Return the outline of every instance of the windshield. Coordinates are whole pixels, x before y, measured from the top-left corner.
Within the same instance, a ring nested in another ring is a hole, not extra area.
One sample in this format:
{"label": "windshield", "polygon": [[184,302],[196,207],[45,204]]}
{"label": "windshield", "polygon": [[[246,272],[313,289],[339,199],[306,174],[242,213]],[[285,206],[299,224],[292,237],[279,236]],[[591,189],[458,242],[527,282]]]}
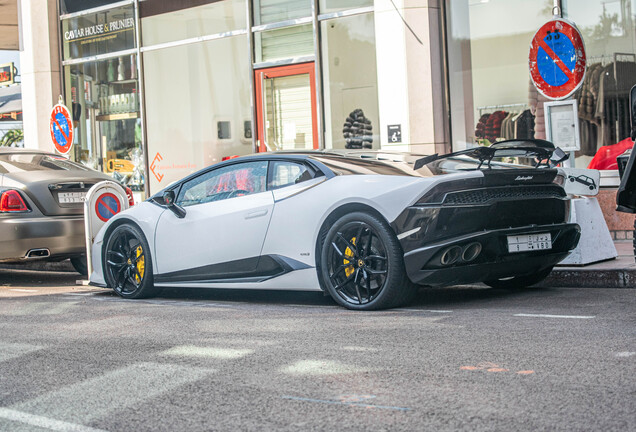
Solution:
{"label": "windshield", "polygon": [[88,171],[88,168],[72,162],[65,158],[51,154],[33,153],[0,153],[0,173],[5,174],[12,173],[38,171],[57,170],[65,170],[69,171],[73,170]]}

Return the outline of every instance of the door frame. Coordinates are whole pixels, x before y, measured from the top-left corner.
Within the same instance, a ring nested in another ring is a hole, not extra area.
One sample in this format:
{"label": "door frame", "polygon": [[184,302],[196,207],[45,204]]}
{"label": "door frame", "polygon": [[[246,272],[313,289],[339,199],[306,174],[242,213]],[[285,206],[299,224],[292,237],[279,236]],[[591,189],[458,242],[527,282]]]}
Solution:
{"label": "door frame", "polygon": [[267,151],[264,138],[265,134],[264,121],[264,108],[263,87],[264,79],[272,78],[284,77],[305,74],[309,74],[311,98],[312,131],[313,145],[314,150],[319,148],[319,136],[317,116],[317,102],[315,72],[315,62],[304,63],[258,69],[254,71],[255,86],[256,118],[257,125],[256,129],[257,151],[262,153]]}

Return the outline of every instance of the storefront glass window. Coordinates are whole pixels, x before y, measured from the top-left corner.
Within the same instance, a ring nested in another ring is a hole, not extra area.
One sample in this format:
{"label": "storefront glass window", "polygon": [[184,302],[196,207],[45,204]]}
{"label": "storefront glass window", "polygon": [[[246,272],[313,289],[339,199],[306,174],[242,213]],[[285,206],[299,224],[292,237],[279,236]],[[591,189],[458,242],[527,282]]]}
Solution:
{"label": "storefront glass window", "polygon": [[314,52],[312,24],[308,24],[254,33],[255,45],[255,57],[257,63],[304,56],[313,55]]}
{"label": "storefront glass window", "polygon": [[124,6],[87,15],[62,20],[62,41],[63,59],[78,58],[110,53],[135,48],[136,42],[135,28],[136,24],[133,5]]}
{"label": "storefront glass window", "polygon": [[253,0],[254,20],[255,25],[260,25],[300,18],[308,17],[312,14],[311,4],[311,0]]}
{"label": "storefront glass window", "polygon": [[234,155],[243,155],[253,153],[251,119],[250,82],[245,75],[249,69],[248,43],[247,36],[243,35],[216,40],[150,51],[143,53],[145,75],[147,132],[149,168],[148,175],[151,194],[190,173]]}
{"label": "storefront glass window", "polygon": [[246,5],[245,0],[226,0],[205,5],[163,14],[154,15],[142,18],[142,37],[143,45],[146,46],[207,35],[227,32],[237,30],[243,30],[247,28],[246,19]]}
{"label": "storefront glass window", "polygon": [[[636,40],[635,33],[636,27],[633,14],[636,2],[623,0],[601,2],[593,0],[563,1],[563,16],[576,23],[584,38],[588,62],[586,76],[581,90],[577,95],[579,120],[582,141],[580,155],[589,158],[595,155],[601,146],[616,144],[630,136],[628,97],[629,90],[636,82]],[[631,142],[622,144],[632,146]]]}
{"label": "storefront glass window", "polygon": [[72,13],[103,6],[121,1],[122,0],[60,0],[60,13],[65,14]]}
{"label": "storefront glass window", "polygon": [[325,112],[325,147],[330,148],[380,148],[380,142],[376,53],[374,22],[374,15],[370,13],[343,18],[322,21],[321,26]]}
{"label": "storefront glass window", "polygon": [[[546,126],[543,103],[548,100],[538,93],[529,79],[528,63],[529,45],[535,33],[543,24],[551,19],[553,2],[530,2],[522,0],[491,0],[486,2],[473,0],[451,0],[447,5],[447,30],[453,151],[506,138],[546,138]],[[624,107],[628,90],[636,81],[636,72],[633,68],[636,61],[635,27],[633,13],[635,0],[619,0],[612,2],[600,2],[596,0],[562,1],[564,18],[574,21],[583,35],[588,59],[588,67],[584,84],[573,96],[577,101],[579,113],[581,152],[577,152],[576,167],[585,167],[601,145],[614,144],[628,136],[628,114]],[[601,82],[603,87],[611,89],[600,94]]]}
{"label": "storefront glass window", "polygon": [[139,114],[139,94],[135,54],[94,62],[89,62],[64,67],[65,93],[67,106],[71,108],[76,128],[73,159],[92,168],[109,174],[135,191],[144,191],[143,156],[141,137],[141,122]]}
{"label": "storefront glass window", "polygon": [[319,0],[319,13],[323,14],[326,13],[339,11],[348,9],[352,9],[364,7],[373,6],[375,2],[372,0]]}

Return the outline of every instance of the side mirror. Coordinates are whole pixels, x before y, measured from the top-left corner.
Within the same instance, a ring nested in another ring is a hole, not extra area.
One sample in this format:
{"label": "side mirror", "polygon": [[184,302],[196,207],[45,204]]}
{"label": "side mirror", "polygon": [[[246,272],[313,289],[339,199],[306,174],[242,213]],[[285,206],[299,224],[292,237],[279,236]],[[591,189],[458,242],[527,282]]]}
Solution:
{"label": "side mirror", "polygon": [[551,164],[556,165],[568,159],[569,159],[569,155],[563,151],[560,147],[556,147],[550,157],[550,160]]}
{"label": "side mirror", "polygon": [[173,190],[166,190],[163,195],[163,200],[165,205],[169,209],[179,218],[184,218],[186,214],[186,210],[175,203],[175,194]]}

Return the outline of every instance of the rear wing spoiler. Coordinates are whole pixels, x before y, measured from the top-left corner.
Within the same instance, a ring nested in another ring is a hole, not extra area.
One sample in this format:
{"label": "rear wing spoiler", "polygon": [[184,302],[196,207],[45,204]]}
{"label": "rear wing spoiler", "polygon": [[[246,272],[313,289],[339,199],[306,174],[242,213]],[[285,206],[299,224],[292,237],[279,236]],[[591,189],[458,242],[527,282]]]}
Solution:
{"label": "rear wing spoiler", "polygon": [[437,160],[458,156],[468,156],[476,159],[480,162],[478,169],[485,163],[490,170],[490,163],[496,157],[533,157],[537,162],[534,168],[538,168],[544,165],[547,167],[555,165],[568,159],[570,157],[565,152],[548,141],[542,140],[529,139],[527,140],[510,140],[498,142],[487,147],[483,146],[468,149],[443,155],[436,154],[421,158],[415,161],[414,170],[417,170],[428,164]]}

